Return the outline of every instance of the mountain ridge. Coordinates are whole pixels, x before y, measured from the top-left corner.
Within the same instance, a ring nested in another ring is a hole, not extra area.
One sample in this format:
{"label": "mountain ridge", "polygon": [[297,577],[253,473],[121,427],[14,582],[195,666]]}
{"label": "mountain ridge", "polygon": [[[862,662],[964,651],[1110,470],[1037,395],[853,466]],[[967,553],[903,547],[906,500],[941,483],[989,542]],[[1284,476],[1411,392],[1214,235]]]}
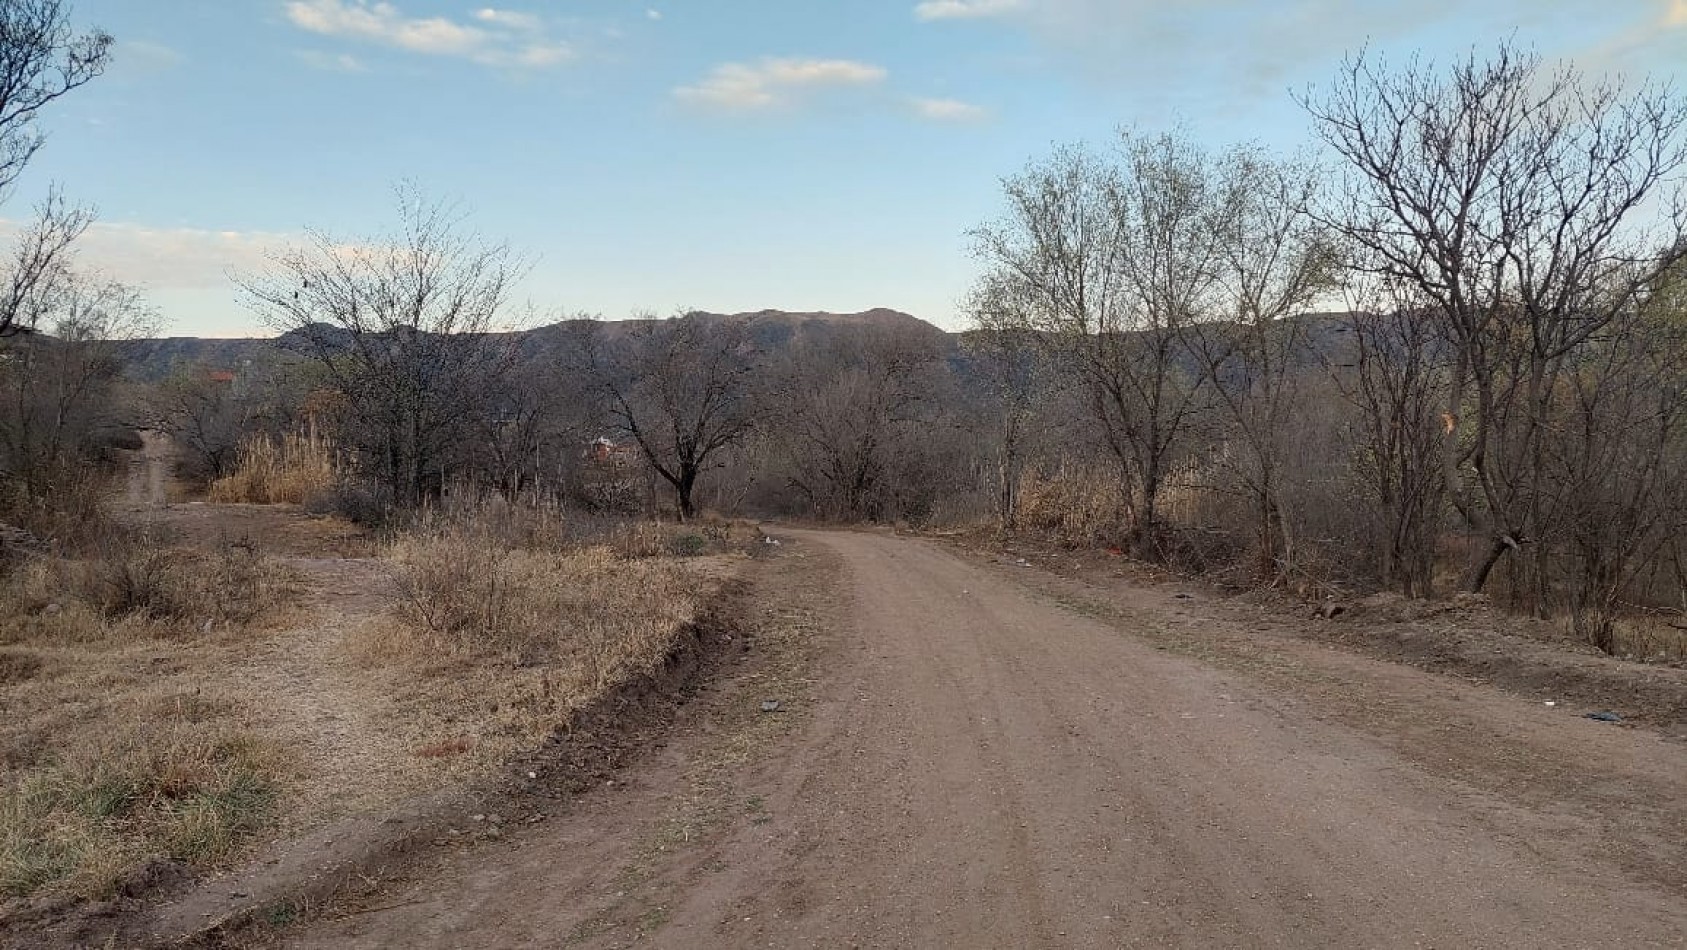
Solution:
{"label": "mountain ridge", "polygon": [[[145,382],[156,382],[182,370],[238,370],[242,365],[287,353],[286,338],[304,331],[296,330],[274,337],[212,337],[172,336],[126,341],[122,349],[130,378]],[[855,312],[762,310],[727,313],[695,310],[687,314],[709,320],[742,321],[761,327],[757,340],[768,345],[779,345],[799,336],[823,334],[830,329],[867,326],[909,329],[954,337],[952,333],[908,313],[891,308],[877,307]],[[522,329],[496,331],[496,335],[515,337],[538,349],[557,343],[570,328],[590,321],[624,331],[670,319],[636,317],[616,320],[565,319]]]}

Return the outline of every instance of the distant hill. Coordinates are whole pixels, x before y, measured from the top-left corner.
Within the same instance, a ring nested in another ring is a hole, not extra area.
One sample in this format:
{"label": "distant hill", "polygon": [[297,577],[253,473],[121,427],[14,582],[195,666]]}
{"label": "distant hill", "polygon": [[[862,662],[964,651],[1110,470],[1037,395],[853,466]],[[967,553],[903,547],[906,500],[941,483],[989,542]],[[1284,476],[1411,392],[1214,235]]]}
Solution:
{"label": "distant hill", "polygon": [[[281,337],[224,339],[176,337],[132,341],[124,345],[128,377],[143,382],[156,382],[182,371],[226,370],[238,372],[242,366],[284,358],[292,348],[288,339],[305,331],[295,331]],[[907,313],[885,308],[877,308],[857,313],[791,312],[771,309],[751,312],[720,314],[698,311],[694,315],[707,320],[745,322],[758,345],[775,350],[799,340],[818,342],[841,329],[868,326],[905,329],[949,338],[942,330]],[[528,358],[543,358],[564,346],[571,327],[582,321],[566,321],[514,332]],[[625,333],[655,321],[647,320],[602,321],[606,333]],[[331,334],[339,331],[322,325],[317,332]]]}
{"label": "distant hill", "polygon": [[142,382],[158,382],[180,371],[221,370],[237,371],[250,363],[274,360],[279,355],[274,340],[257,338],[217,338],[167,337],[162,338],[126,341],[122,347],[129,377]]}
{"label": "distant hill", "polygon": [[[773,352],[800,342],[823,343],[831,336],[850,328],[875,327],[927,334],[938,341],[944,356],[962,373],[970,362],[962,348],[967,332],[950,333],[905,312],[883,307],[855,313],[796,312],[773,309],[726,314],[696,311],[693,315],[706,320],[747,323],[751,339],[759,346]],[[129,377],[140,382],[156,382],[182,371],[240,371],[242,367],[284,359],[299,348],[288,346],[290,336],[303,336],[305,331],[295,331],[278,338],[219,339],[176,337],[134,341],[124,344]],[[585,321],[569,320],[510,333],[518,338],[524,360],[554,360],[568,344],[571,331]],[[1294,319],[1304,322],[1309,358],[1312,352],[1332,353],[1348,339],[1344,313],[1308,313]],[[605,334],[628,334],[659,320],[634,319],[600,322]],[[344,332],[323,324],[312,329],[329,337]]]}

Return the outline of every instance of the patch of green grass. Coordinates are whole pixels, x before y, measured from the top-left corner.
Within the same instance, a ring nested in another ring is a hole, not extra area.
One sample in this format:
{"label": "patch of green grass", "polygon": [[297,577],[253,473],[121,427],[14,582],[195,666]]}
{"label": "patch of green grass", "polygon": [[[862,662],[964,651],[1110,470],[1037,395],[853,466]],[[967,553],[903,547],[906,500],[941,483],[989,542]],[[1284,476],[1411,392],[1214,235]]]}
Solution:
{"label": "patch of green grass", "polygon": [[703,535],[692,533],[685,533],[674,536],[670,542],[670,552],[676,556],[699,556],[707,552],[709,545],[709,539]]}
{"label": "patch of green grass", "polygon": [[99,747],[82,749],[12,775],[0,790],[0,893],[22,897],[45,891],[90,898],[108,895],[130,870],[151,857],[165,857],[196,868],[210,867],[230,857],[274,818],[276,794],[264,748],[248,737],[180,726],[174,730],[129,730],[110,737]]}
{"label": "patch of green grass", "polygon": [[265,909],[262,914],[262,920],[269,926],[278,928],[287,926],[298,920],[301,915],[298,907],[290,902],[280,902]]}

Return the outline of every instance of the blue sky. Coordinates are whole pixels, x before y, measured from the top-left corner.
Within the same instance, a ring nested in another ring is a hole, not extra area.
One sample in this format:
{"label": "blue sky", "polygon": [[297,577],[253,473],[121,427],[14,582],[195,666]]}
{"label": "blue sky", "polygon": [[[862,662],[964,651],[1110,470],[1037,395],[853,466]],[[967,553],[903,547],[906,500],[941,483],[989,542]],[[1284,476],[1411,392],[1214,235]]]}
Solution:
{"label": "blue sky", "polygon": [[313,226],[349,240],[383,231],[394,218],[393,183],[408,179],[430,196],[457,201],[477,230],[516,248],[534,262],[519,296],[547,317],[586,311],[615,319],[643,311],[898,308],[951,328],[962,324],[956,305],[975,275],[964,232],[996,213],[1000,180],[1059,143],[1103,139],[1121,124],[1153,130],[1178,124],[1213,145],[1250,139],[1288,150],[1309,140],[1308,125],[1289,94],[1329,78],[1341,56],[1367,42],[1387,53],[1447,57],[1509,37],[1597,72],[1622,71],[1677,79],[1687,61],[1687,0],[1372,0],[1189,0],[565,0],[489,5],[449,0],[73,0],[78,23],[99,25],[119,38],[112,70],[54,107],[43,120],[50,139],[0,212],[16,223],[53,182],[101,214],[82,249],[83,262],[144,287],[173,334],[242,335],[266,332],[237,303],[227,273],[261,266],[264,254]]}

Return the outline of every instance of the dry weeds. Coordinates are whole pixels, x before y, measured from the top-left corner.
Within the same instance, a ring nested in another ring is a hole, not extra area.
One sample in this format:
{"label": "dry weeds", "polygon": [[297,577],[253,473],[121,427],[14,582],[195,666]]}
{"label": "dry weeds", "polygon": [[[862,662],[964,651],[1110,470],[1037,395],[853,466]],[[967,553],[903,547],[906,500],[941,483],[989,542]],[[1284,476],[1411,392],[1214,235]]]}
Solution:
{"label": "dry weeds", "polygon": [[[185,506],[148,513],[151,534],[107,538],[82,560],[33,559],[0,581],[0,897],[97,897],[129,889],[162,866],[198,871],[240,859],[263,837],[284,837],[480,775],[541,743],[607,690],[663,667],[677,642],[719,589],[748,563],[744,553],[719,553],[755,534],[748,526],[608,526],[590,547],[577,547],[561,514],[483,500],[429,513],[370,560],[313,556],[301,547],[279,562],[210,529],[259,508]],[[315,520],[284,506],[272,508],[266,536],[294,538],[283,527]],[[191,537],[195,547],[162,543],[165,535]]]}
{"label": "dry weeds", "polygon": [[743,554],[701,558],[625,558],[607,545],[565,552],[507,547],[491,533],[460,529],[400,537],[386,551],[401,595],[391,614],[373,619],[354,632],[346,646],[355,660],[372,671],[390,673],[395,705],[409,721],[401,731],[415,735],[414,756],[450,762],[458,769],[500,760],[566,726],[574,712],[617,685],[661,669],[687,625],[695,621],[724,578],[740,570]]}
{"label": "dry weeds", "polygon": [[[1680,664],[1687,663],[1687,618],[1678,613],[1632,611],[1613,620],[1611,655],[1621,658],[1640,661]],[[1566,621],[1563,625],[1567,637],[1575,637],[1574,626]]]}
{"label": "dry weeds", "polygon": [[240,698],[220,690],[202,671],[227,663],[259,622],[280,609],[286,594],[282,572],[251,548],[230,545],[211,551],[154,546],[145,539],[113,535],[101,540],[99,555],[80,559],[34,558],[0,581],[0,826],[0,895],[103,896],[155,859],[201,868],[226,861],[273,818],[276,755],[262,740],[242,727]]}
{"label": "dry weeds", "polygon": [[1074,543],[1117,542],[1122,534],[1122,526],[1128,524],[1129,505],[1119,480],[1099,467],[1064,463],[1051,471],[1029,471],[1021,478],[1018,490],[1018,519],[1021,527],[1038,534]]}

